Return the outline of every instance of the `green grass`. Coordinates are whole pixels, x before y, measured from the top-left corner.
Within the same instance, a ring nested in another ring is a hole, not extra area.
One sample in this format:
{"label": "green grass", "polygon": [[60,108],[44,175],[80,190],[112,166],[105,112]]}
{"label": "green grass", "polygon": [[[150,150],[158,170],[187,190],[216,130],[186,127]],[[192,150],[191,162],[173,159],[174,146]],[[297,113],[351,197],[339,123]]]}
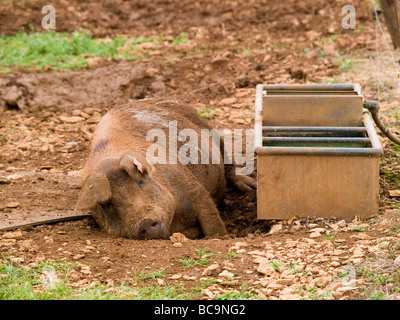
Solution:
{"label": "green grass", "polygon": [[394,267],[390,268],[381,268],[380,262],[372,266],[360,266],[356,267],[356,275],[364,280],[368,285],[362,287],[364,299],[379,300],[385,300],[390,299],[398,295],[400,283],[400,270]]}
{"label": "green grass", "polygon": [[215,298],[217,300],[259,300],[258,294],[256,293],[255,289],[248,290],[247,286],[244,283],[241,287],[239,292],[237,291],[231,291],[223,293]]}
{"label": "green grass", "polygon": [[165,277],[165,268],[163,269],[154,271],[150,271],[146,273],[142,272],[139,275],[138,273],[135,269],[134,273],[134,278],[136,281],[152,279],[154,280],[155,279]]}
{"label": "green grass", "polygon": [[194,248],[195,251],[192,257],[185,259],[178,259],[178,261],[182,263],[184,268],[190,268],[196,265],[200,266],[204,266],[207,265],[211,260],[212,262],[212,257],[216,255],[212,253],[208,253],[205,249],[200,250],[196,248]]}
{"label": "green grass", "polygon": [[[87,58],[94,57],[133,60],[139,60],[146,57],[137,50],[137,45],[146,42],[158,42],[160,41],[147,38],[127,39],[120,37],[98,40],[91,37],[88,31],[81,32],[65,33],[58,33],[53,31],[47,32],[34,32],[28,33],[20,31],[14,36],[0,36],[0,70],[9,67],[26,67],[42,69],[49,66],[56,70],[61,69],[78,69],[88,66],[90,62]],[[123,46],[125,50],[117,50]]]}
{"label": "green grass", "polygon": [[365,232],[365,229],[361,227],[355,227],[350,231],[353,232]]}
{"label": "green grass", "polygon": [[226,292],[220,295],[215,298],[217,300],[250,300],[248,299],[254,300],[258,300],[259,298],[255,293],[249,292],[238,292],[232,291],[230,292]]}
{"label": "green grass", "polygon": [[341,65],[340,65],[339,69],[344,72],[349,71],[353,66],[353,60],[351,59],[345,59]]}
{"label": "green grass", "polygon": [[[187,299],[193,297],[181,286],[167,286],[153,285],[150,281],[164,274],[164,270],[157,272],[141,274],[140,278],[150,282],[149,285],[134,287],[124,284],[119,286],[109,287],[99,282],[93,286],[86,285],[75,289],[66,279],[69,271],[77,265],[71,264],[72,265],[50,262],[43,262],[39,264],[34,268],[23,267],[8,260],[3,263],[0,267],[0,300],[61,300],[65,299],[72,300],[108,300],[133,299],[138,300]],[[43,274],[42,272],[44,267],[50,267],[56,274],[58,281],[52,286],[46,288],[43,284]]]}
{"label": "green grass", "polygon": [[281,266],[283,266],[286,264],[280,261],[271,260],[273,261],[269,261],[269,265],[277,271],[279,270],[277,269]]}
{"label": "green grass", "polygon": [[173,40],[172,44],[174,45],[172,46],[178,46],[176,45],[187,43],[188,39],[188,34],[184,32],[181,32],[178,36],[178,38]]}
{"label": "green grass", "polygon": [[215,114],[214,115],[214,110],[210,108],[206,108],[206,109],[197,110],[198,113],[201,117],[211,119],[209,118],[213,118]]}
{"label": "green grass", "polygon": [[316,291],[317,293],[318,288],[314,286],[315,287],[312,287],[308,290],[303,290],[305,289],[295,291],[293,292],[299,294],[303,297],[299,300],[325,300],[326,297],[332,297],[333,295],[330,291],[328,292],[321,292],[317,294]]}
{"label": "green grass", "polygon": [[297,273],[307,274],[310,272],[306,270],[298,271],[295,270],[296,266],[300,264],[296,263],[294,264],[290,264],[287,266],[287,270],[288,269],[292,271],[292,274],[299,274]]}
{"label": "green grass", "polygon": [[372,293],[370,297],[371,300],[382,300],[384,296],[382,292],[378,291],[376,291]]}
{"label": "green grass", "polygon": [[321,241],[327,240],[332,241],[334,240],[337,234],[337,232],[329,232],[331,233],[327,233],[327,236],[322,238],[321,237]]}
{"label": "green grass", "polygon": [[237,252],[233,250],[229,250],[226,254],[227,255],[223,255],[224,258],[229,259],[237,258],[238,257],[238,253]]}

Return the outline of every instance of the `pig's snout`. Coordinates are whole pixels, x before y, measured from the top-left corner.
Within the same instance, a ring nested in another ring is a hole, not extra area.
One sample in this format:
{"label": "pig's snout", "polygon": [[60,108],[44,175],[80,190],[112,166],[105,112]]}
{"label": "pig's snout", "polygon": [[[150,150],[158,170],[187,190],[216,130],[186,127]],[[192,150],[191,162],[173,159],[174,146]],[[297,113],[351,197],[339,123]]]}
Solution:
{"label": "pig's snout", "polygon": [[152,239],[163,238],[164,231],[165,227],[163,223],[161,221],[154,219],[145,219],[141,221],[139,225],[137,237],[140,239]]}

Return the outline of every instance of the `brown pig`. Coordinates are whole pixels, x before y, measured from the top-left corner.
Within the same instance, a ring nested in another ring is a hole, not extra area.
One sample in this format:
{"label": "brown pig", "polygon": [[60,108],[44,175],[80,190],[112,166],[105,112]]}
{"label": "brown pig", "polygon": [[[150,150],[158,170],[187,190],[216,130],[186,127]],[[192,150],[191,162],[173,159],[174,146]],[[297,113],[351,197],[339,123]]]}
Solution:
{"label": "brown pig", "polygon": [[[224,165],[223,152],[219,153],[221,160],[219,164],[181,164],[159,163],[151,164],[146,156],[147,151],[154,141],[147,141],[146,137],[150,129],[159,128],[164,129],[167,142],[169,142],[168,124],[172,121],[176,121],[178,131],[188,127],[201,135],[200,129],[209,129],[207,122],[203,120],[193,108],[175,100],[150,99],[131,102],[111,109],[100,121],[93,135],[90,145],[90,153],[83,170],[82,186],[76,208],[76,212],[90,212],[100,227],[110,234],[137,239],[146,239],[167,238],[175,232],[180,232],[191,238],[210,236],[225,235],[227,231],[215,205],[223,198],[227,180],[231,181],[235,186],[243,190],[255,188],[255,183],[251,177],[234,175],[234,165]],[[178,147],[182,145],[183,141],[177,141]],[[210,151],[215,142],[211,140]]]}

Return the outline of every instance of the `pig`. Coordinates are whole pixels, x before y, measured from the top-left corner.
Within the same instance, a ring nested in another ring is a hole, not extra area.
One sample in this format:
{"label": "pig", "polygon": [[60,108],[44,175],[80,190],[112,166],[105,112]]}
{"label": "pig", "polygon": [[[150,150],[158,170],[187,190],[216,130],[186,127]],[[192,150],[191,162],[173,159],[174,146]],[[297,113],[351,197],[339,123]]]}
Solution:
{"label": "pig", "polygon": [[[226,236],[227,232],[216,205],[223,199],[227,182],[243,191],[255,189],[257,185],[250,176],[235,175],[235,165],[225,165],[223,159],[223,142],[221,146],[221,160],[219,164],[190,164],[151,163],[146,156],[148,148],[155,142],[146,140],[148,131],[155,128],[167,128],[169,121],[176,121],[178,129],[191,128],[200,134],[201,129],[210,128],[206,120],[200,117],[194,108],[176,100],[150,99],[131,102],[117,106],[108,111],[97,125],[90,142],[90,150],[83,169],[81,188],[75,210],[80,213],[90,213],[101,228],[112,235],[135,239],[167,239],[174,233],[179,232],[190,238]],[[166,131],[167,140],[169,135]]]}

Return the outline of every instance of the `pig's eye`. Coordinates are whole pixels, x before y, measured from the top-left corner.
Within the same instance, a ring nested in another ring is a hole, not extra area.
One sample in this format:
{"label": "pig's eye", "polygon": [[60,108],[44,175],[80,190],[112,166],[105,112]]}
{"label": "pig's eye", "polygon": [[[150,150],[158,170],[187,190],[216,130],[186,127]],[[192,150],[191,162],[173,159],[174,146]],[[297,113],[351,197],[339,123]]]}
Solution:
{"label": "pig's eye", "polygon": [[137,181],[137,186],[141,189],[142,188],[144,183],[142,179],[141,179]]}

